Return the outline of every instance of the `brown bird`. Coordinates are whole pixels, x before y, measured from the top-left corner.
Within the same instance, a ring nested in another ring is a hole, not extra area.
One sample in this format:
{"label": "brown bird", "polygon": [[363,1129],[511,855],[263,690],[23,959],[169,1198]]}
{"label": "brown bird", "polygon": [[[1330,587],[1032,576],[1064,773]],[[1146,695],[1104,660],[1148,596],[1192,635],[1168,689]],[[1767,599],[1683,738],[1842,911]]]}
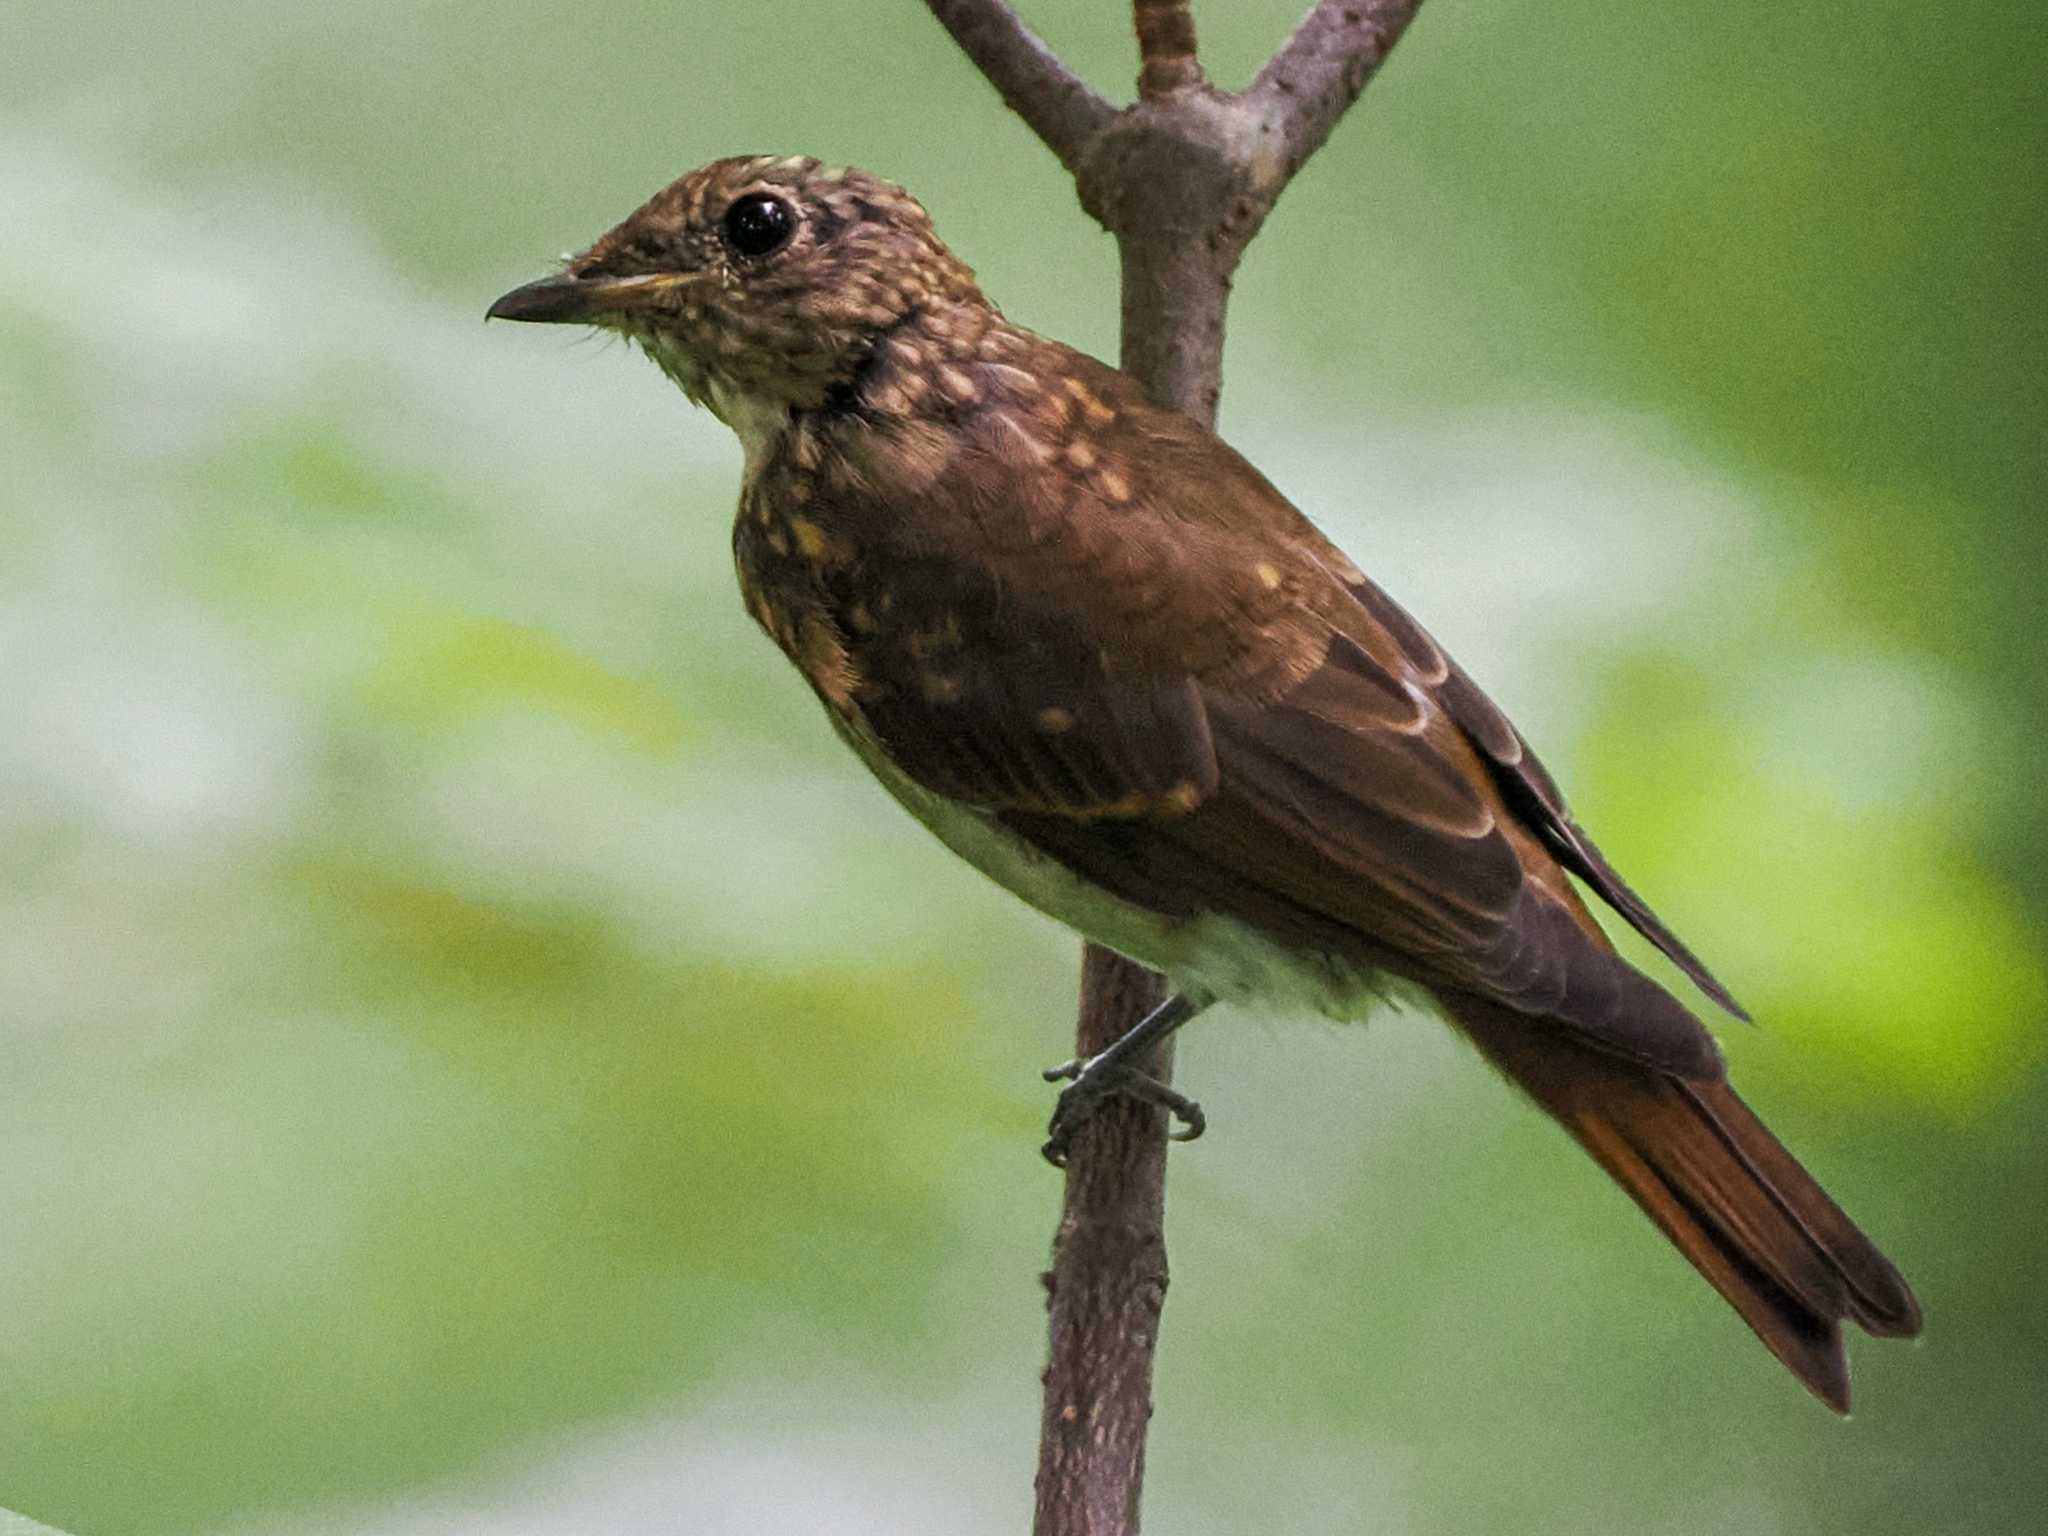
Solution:
{"label": "brown bird", "polygon": [[1355,1019],[1396,984],[1421,990],[1600,1163],[1805,1386],[1838,1411],[1849,1402],[1840,1320],[1892,1337],[1919,1331],[1918,1303],[1897,1271],[1734,1094],[1713,1037],[1682,1003],[1619,957],[1571,883],[1580,880],[1729,1012],[1740,1007],[1607,863],[1511,722],[1423,630],[1237,453],[1201,425],[1149,403],[1130,376],[1004,320],[902,187],[802,157],[723,159],[676,181],[554,275],[505,294],[491,317],[596,325],[624,334],[739,435],[746,460],[733,546],[747,608],[811,683],[837,732],[900,802],[954,851],[1030,904],[1169,977],[1174,995],[1102,1057],[1069,1066],[1047,1153],[1059,1161],[1078,1121],[1109,1092],[1164,1102],[1199,1133],[1197,1106],[1136,1071],[1153,1043],[1217,999],[1310,1007]]}

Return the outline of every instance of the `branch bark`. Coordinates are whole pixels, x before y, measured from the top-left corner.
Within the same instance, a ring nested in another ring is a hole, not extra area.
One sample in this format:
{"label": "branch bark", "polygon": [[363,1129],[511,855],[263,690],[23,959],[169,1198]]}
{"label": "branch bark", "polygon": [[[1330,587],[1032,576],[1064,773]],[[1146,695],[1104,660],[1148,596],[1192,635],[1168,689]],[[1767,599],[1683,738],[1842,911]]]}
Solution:
{"label": "branch bark", "polygon": [[1070,171],[1074,169],[1081,152],[1116,113],[1112,104],[1075,76],[1002,0],[926,0],[929,10],[1002,97]]}
{"label": "branch bark", "polygon": [[[1082,205],[1119,240],[1122,286],[1122,364],[1156,400],[1213,427],[1220,387],[1224,321],[1233,270],[1277,198],[1363,89],[1418,8],[1421,0],[1319,0],[1245,93],[1233,96],[1211,86],[1202,71],[1189,0],[1132,0],[1141,60],[1137,102],[1119,111],[1071,74],[1002,0],[925,0],[941,24],[1074,176]],[[1154,1107],[1119,1100],[1081,1130],[1069,1154],[1063,1212],[1047,1275],[1049,1336],[1034,1536],[1134,1536],[1138,1530],[1153,1364],[1168,1276],[1164,1232],[1167,1118]],[[1096,945],[1084,949],[1076,1054],[1084,1059],[1105,1049],[1166,994],[1164,980]],[[1170,1044],[1152,1066],[1163,1082],[1172,1068]]]}
{"label": "branch bark", "polygon": [[1134,0],[1134,24],[1142,63],[1138,84],[1140,99],[1154,99],[1204,82],[1189,0]]}
{"label": "branch bark", "polygon": [[[1161,1110],[1118,1099],[1082,1128],[1069,1155],[1064,1204],[1046,1284],[1049,1335],[1035,1491],[1034,1536],[1120,1536],[1138,1531],[1155,1349],[1168,1280],[1164,1232],[1164,1190],[1168,1142]],[[1084,947],[1076,1054],[1090,1056],[1106,1048],[1166,995],[1163,979],[1104,948]],[[1170,1041],[1149,1069],[1164,1082],[1171,1071]]]}
{"label": "branch bark", "polygon": [[1246,104],[1272,123],[1286,154],[1282,186],[1320,146],[1361,93],[1419,8],[1420,0],[1321,0],[1307,14],[1286,43],[1265,66],[1242,97]]}

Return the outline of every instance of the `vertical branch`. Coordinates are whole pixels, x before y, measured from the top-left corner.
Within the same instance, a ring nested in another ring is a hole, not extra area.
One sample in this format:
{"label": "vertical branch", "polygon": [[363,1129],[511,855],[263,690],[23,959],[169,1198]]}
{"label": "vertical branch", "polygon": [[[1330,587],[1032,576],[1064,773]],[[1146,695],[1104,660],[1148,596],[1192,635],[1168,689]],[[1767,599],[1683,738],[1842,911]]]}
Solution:
{"label": "vertical branch", "polygon": [[1141,61],[1138,85],[1141,100],[1153,100],[1175,90],[1203,83],[1204,78],[1198,57],[1197,43],[1189,0],[1134,0],[1134,21]]}
{"label": "vertical branch", "polygon": [[[1327,137],[1404,29],[1421,0],[1319,0],[1250,89],[1235,98],[1210,87],[1200,65],[1189,0],[1131,0],[1141,60],[1138,102],[1119,112],[1072,75],[1002,0],[925,0],[930,10],[997,89],[1072,172],[1084,207],[1118,238],[1122,273],[1122,364],[1156,401],[1213,426],[1219,392],[1225,311],[1235,264],[1290,178]],[[1034,1524],[1034,1536],[1135,1536],[1138,1528],[1154,1357],[1168,1277],[1164,1237],[1166,1116],[1155,1107],[1117,1099],[1079,1130],[1068,1157],[1063,1211],[1047,1275],[1049,1336]],[[1107,1048],[1166,994],[1163,979],[1092,943],[1084,949],[1076,1054],[1087,1059]],[[1164,1082],[1171,1069],[1170,1043],[1150,1068]]]}
{"label": "vertical branch", "polygon": [[[1063,1210],[1047,1274],[1049,1349],[1045,1374],[1033,1530],[1036,1536],[1123,1536],[1137,1531],[1151,1399],[1153,1363],[1168,1277],[1164,1235],[1164,1188],[1168,1142],[1161,1110],[1129,1100],[1115,1100],[1080,1130],[1069,1157]],[[1077,1039],[1083,1056],[1102,1051],[1165,995],[1160,977],[1092,943],[1084,948]],[[1161,1075],[1170,1068],[1170,1041],[1149,1070]]]}

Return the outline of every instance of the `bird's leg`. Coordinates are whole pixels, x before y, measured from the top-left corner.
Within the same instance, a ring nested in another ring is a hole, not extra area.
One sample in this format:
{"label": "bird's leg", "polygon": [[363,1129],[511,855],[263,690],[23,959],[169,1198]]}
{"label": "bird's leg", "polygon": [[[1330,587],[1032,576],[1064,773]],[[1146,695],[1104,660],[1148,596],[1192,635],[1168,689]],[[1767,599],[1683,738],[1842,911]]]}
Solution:
{"label": "bird's leg", "polygon": [[1098,1055],[1086,1060],[1074,1059],[1042,1072],[1047,1081],[1073,1080],[1059,1096],[1042,1153],[1055,1166],[1064,1167],[1076,1132],[1110,1097],[1119,1095],[1162,1106],[1181,1122],[1184,1128],[1171,1133],[1173,1140],[1190,1141],[1202,1135],[1207,1121],[1197,1102],[1147,1074],[1137,1064],[1148,1059],[1154,1047],[1199,1013],[1207,1003],[1177,992],[1165,999]]}

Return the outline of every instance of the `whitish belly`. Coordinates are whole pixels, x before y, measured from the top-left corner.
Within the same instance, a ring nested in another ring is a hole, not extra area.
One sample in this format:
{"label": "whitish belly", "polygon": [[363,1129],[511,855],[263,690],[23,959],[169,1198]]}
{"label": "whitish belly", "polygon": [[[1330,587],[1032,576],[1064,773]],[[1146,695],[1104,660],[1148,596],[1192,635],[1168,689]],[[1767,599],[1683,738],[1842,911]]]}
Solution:
{"label": "whitish belly", "polygon": [[1198,999],[1253,1003],[1284,1010],[1309,1009],[1343,1021],[1358,1018],[1399,984],[1387,975],[1326,954],[1283,947],[1236,919],[1212,915],[1183,919],[1169,918],[1128,903],[1084,881],[991,818],[928,791],[900,773],[881,753],[833,717],[843,737],[895,799],[950,849],[1014,895],[1087,937],[1166,975],[1176,990]]}

